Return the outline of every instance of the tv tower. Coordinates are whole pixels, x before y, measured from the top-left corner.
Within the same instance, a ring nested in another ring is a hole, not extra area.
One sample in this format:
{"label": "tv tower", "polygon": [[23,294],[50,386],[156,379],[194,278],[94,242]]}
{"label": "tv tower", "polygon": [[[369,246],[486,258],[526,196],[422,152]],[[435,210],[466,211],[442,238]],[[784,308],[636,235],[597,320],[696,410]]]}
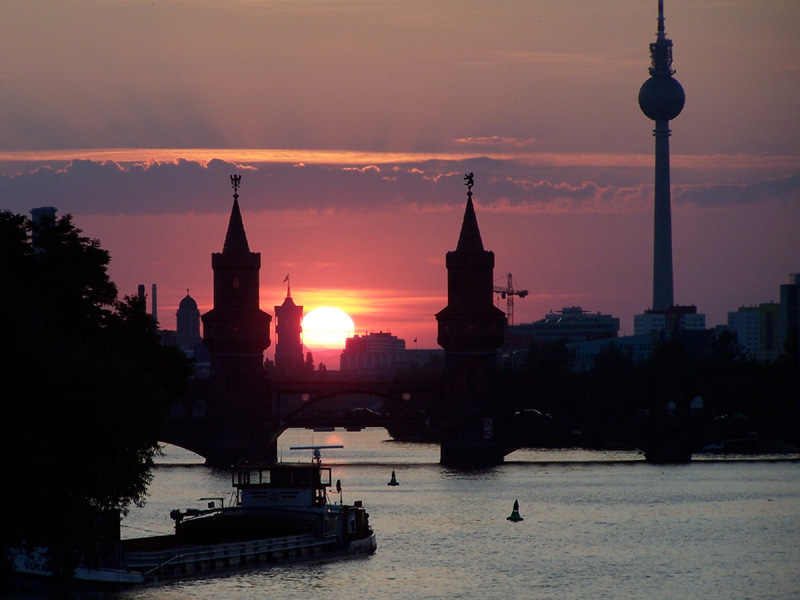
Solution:
{"label": "tv tower", "polygon": [[651,65],[649,69],[650,77],[640,88],[638,99],[641,110],[649,118],[655,121],[655,179],[654,202],[654,239],[653,310],[664,310],[674,305],[672,252],[669,141],[670,134],[669,121],[680,115],[685,103],[685,95],[681,84],[673,78],[672,59],[672,41],[665,36],[663,0],[658,0],[658,26],[656,43],[650,43]]}

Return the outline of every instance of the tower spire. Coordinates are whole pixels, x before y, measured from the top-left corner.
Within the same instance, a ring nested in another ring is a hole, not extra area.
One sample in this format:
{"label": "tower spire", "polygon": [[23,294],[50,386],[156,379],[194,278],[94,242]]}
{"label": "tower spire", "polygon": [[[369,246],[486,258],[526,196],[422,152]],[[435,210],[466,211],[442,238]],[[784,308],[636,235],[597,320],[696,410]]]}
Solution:
{"label": "tower spire", "polygon": [[661,41],[666,39],[664,21],[663,0],[658,0],[658,10],[659,14],[658,17],[658,21],[657,40]]}
{"label": "tower spire", "polygon": [[484,248],[476,217],[474,206],[472,200],[472,188],[474,184],[474,174],[471,172],[464,175],[465,184],[468,188],[467,197],[467,202],[456,250],[462,252],[483,252]]}
{"label": "tower spire", "polygon": [[250,252],[248,243],[243,224],[241,213],[238,202],[238,189],[241,179],[241,175],[230,175],[231,183],[234,190],[233,196],[234,200],[223,249],[223,254],[246,254]]}

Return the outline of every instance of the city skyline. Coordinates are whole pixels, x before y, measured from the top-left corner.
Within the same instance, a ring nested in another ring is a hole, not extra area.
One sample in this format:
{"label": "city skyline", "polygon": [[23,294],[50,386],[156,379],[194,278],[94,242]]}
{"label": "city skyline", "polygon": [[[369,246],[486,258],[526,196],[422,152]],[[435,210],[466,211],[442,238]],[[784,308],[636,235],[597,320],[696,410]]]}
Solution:
{"label": "city skyline", "polygon": [[[94,5],[85,1],[57,7],[42,3],[7,2],[0,30],[9,47],[9,61],[0,74],[0,106],[7,117],[0,126],[0,208],[27,214],[34,206],[53,205],[112,253],[110,274],[123,294],[135,294],[137,284],[158,284],[161,327],[173,330],[175,313],[187,287],[203,313],[211,308],[211,253],[220,252],[231,203],[228,175],[242,174],[240,205],[252,251],[262,253],[261,307],[268,312],[284,298],[283,277],[291,272],[295,299],[309,310],[325,304],[342,308],[354,319],[356,332],[387,331],[425,347],[436,347],[436,313],[446,305],[445,252],[455,249],[465,198],[463,173],[475,172],[475,204],[484,244],[496,257],[494,276],[500,286],[509,271],[530,296],[515,303],[515,322],[533,322],[551,310],[573,305],[621,317],[620,335],[633,332],[633,315],[651,307],[653,178],[652,123],[640,113],[636,97],[649,65],[649,44],[656,38],[656,2],[481,3],[474,7],[315,2],[227,2]],[[674,67],[687,93],[686,109],[671,128],[675,303],[696,305],[713,327],[738,307],[777,299],[779,285],[800,268],[800,151],[798,110],[800,47],[792,28],[800,19],[797,3],[741,0],[722,11],[718,2],[666,1],[666,33],[675,42]]]}

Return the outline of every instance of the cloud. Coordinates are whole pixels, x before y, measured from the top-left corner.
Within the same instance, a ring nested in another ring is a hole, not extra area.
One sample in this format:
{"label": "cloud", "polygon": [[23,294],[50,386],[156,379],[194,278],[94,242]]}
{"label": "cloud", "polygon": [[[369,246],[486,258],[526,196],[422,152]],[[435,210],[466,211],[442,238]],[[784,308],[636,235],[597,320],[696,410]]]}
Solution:
{"label": "cloud", "polygon": [[682,186],[676,186],[673,190],[673,201],[678,205],[685,205],[700,208],[714,208],[757,204],[766,202],[775,201],[782,203],[800,203],[800,174],[781,178],[751,182],[737,183],[706,184]]}
{"label": "cloud", "polygon": [[[500,212],[538,213],[558,212],[634,213],[649,210],[652,202],[652,167],[624,168],[609,166],[530,165],[524,160],[485,158],[435,159],[401,163],[328,164],[285,162],[246,164],[221,159],[135,162],[127,165],[112,161],[74,160],[62,167],[42,166],[28,173],[0,176],[0,208],[26,214],[34,206],[56,205],[60,213],[111,215],[225,214],[231,209],[230,174],[243,174],[239,195],[243,210],[250,212],[279,211],[366,211],[390,209],[423,212],[447,210],[465,203],[464,172],[475,172],[474,198],[479,209]],[[701,209],[770,202],[798,202],[800,198],[800,175],[767,178],[751,172],[749,180],[730,183],[729,172],[724,180],[672,186],[675,206]]]}
{"label": "cloud", "polygon": [[454,140],[454,143],[475,146],[483,146],[495,148],[501,148],[505,147],[509,148],[518,149],[533,146],[537,141],[533,138],[513,138],[497,136],[489,136],[487,137],[477,137],[459,138]]}
{"label": "cloud", "polygon": [[486,208],[498,212],[533,213],[550,212],[636,213],[646,209],[652,196],[652,187],[644,185],[633,187],[601,186],[594,182],[583,182],[577,185],[547,181],[505,180],[493,182],[492,191],[496,199],[487,204]]}

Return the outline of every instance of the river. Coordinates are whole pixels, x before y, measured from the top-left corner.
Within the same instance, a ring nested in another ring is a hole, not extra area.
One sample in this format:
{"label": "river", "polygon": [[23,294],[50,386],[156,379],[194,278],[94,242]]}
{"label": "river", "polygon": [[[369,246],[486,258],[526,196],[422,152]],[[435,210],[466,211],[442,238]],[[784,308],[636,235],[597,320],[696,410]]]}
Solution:
{"label": "river", "polygon": [[[378,536],[378,552],[370,557],[277,567],[226,576],[178,582],[115,594],[115,598],[138,600],[252,598],[349,600],[364,599],[585,599],[624,598],[781,599],[800,596],[800,459],[698,459],[685,466],[646,465],[640,453],[567,450],[522,450],[510,455],[504,465],[470,473],[439,466],[437,446],[392,442],[384,429],[369,429],[362,432],[289,430],[279,439],[283,460],[311,460],[310,451],[289,451],[290,445],[343,444],[345,449],[323,451],[323,461],[333,468],[333,480],[341,479],[345,503],[363,500]],[[200,458],[175,448],[168,448],[155,473],[146,506],[133,509],[123,522],[123,538],[171,531],[170,509],[197,506],[197,498],[230,495],[230,474],[205,467]],[[507,520],[516,499],[524,520],[516,523]],[[400,486],[386,486],[394,469]]]}

